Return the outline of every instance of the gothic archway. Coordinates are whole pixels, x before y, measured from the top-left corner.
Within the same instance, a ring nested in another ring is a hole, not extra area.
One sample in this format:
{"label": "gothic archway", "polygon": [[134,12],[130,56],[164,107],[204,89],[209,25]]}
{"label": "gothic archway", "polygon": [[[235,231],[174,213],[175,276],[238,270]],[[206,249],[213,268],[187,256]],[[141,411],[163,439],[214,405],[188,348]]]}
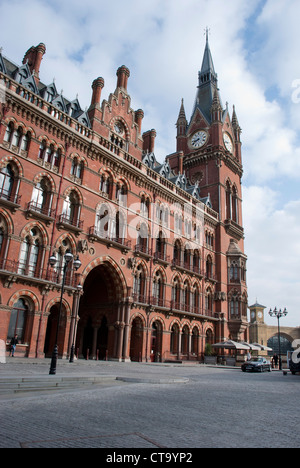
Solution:
{"label": "gothic archway", "polygon": [[144,327],[141,318],[138,317],[133,320],[131,331],[130,348],[130,357],[131,361],[141,362],[142,360],[143,338]]}
{"label": "gothic archway", "polygon": [[115,357],[116,349],[117,332],[115,325],[120,319],[120,306],[124,299],[124,286],[121,278],[116,266],[112,263],[108,261],[104,261],[90,270],[85,280],[83,287],[83,294],[80,301],[78,315],[79,319],[77,333],[75,350],[79,358],[90,359],[104,360]]}

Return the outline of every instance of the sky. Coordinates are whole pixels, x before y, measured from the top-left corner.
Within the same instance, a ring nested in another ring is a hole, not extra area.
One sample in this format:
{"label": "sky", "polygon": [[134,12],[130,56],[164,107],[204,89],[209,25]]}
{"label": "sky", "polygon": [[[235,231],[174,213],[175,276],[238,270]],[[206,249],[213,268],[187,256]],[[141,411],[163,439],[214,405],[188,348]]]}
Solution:
{"label": "sky", "polygon": [[101,97],[105,99],[116,89],[116,70],[124,63],[131,71],[128,86],[132,109],[142,108],[145,114],[142,132],[154,128],[157,133],[155,150],[156,158],[160,161],[176,150],[176,122],[183,97],[188,121],[192,113],[205,44],[205,27],[210,28],[209,40],[223,105],[235,106],[242,132],[244,173],[243,180],[243,217],[245,232],[245,250],[248,257],[248,284],[249,306],[257,301],[266,307],[265,322],[274,326],[278,322],[267,313],[270,308],[287,308],[288,316],[281,321],[281,326],[300,326],[300,278],[299,271],[300,249],[300,89],[299,30],[300,0],[142,0],[116,0],[112,3],[101,0],[0,0],[0,43],[4,55],[19,65],[27,49],[41,42],[45,43],[47,49],[40,72],[41,80],[48,85],[54,80],[58,91],[71,101],[77,96],[83,109],[89,106],[92,92],[91,85],[94,79],[100,76],[106,81]]}

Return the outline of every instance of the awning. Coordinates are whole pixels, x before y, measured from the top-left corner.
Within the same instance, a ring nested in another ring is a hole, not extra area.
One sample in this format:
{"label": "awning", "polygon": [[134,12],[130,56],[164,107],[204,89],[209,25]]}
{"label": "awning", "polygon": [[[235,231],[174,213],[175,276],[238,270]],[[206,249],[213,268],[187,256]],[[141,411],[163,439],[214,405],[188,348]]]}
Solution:
{"label": "awning", "polygon": [[269,347],[263,345],[257,344],[259,343],[254,343],[255,346],[259,348],[259,350],[266,351],[273,351],[273,349]]}
{"label": "awning", "polygon": [[255,351],[261,351],[261,347],[260,347],[256,344],[255,344],[244,342],[241,343],[248,347],[248,349]]}
{"label": "awning", "polygon": [[230,340],[224,342],[213,344],[212,347],[215,348],[232,349],[239,350],[248,350],[250,349],[248,345]]}

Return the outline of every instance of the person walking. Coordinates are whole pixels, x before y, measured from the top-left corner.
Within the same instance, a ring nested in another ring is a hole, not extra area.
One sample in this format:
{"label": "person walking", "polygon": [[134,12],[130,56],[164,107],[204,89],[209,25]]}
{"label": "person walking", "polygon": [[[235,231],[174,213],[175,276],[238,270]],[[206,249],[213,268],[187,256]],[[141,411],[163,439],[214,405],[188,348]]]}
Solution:
{"label": "person walking", "polygon": [[274,367],[277,368],[278,362],[278,355],[275,353],[273,357]]}
{"label": "person walking", "polygon": [[13,358],[14,356],[15,350],[18,343],[18,336],[17,334],[11,339],[10,346],[10,354]]}

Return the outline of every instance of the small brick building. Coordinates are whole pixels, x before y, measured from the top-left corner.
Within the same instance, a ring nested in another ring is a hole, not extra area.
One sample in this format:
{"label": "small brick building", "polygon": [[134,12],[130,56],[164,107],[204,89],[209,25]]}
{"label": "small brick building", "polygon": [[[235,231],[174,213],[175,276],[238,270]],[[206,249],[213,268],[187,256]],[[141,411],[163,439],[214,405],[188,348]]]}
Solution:
{"label": "small brick building", "polygon": [[[0,81],[2,94],[0,132],[0,339],[8,341],[17,332],[19,341],[15,355],[33,357],[51,356],[58,332],[59,357],[68,357],[73,342],[79,358],[146,361],[153,360],[202,360],[206,343],[213,343],[225,339],[248,340],[246,268],[241,191],[242,167],[240,129],[235,110],[231,116],[227,107],[223,108],[209,45],[207,38],[194,109],[188,123],[182,101],[177,122],[177,151],[159,163],[155,156],[155,130],[142,132],[143,111],[132,109],[128,89],[129,69],[122,65],[117,71],[116,87],[107,100],[100,100],[105,79],[98,78],[93,81],[90,106],[85,112],[76,98],[71,102],[57,91],[55,83],[45,84],[40,77],[46,48],[43,43],[28,50],[21,65],[17,65],[0,53]],[[74,255],[66,270],[64,289],[61,297],[66,251]],[[73,266],[78,255],[82,266],[76,272]],[[51,255],[57,261],[53,267],[49,262]]]}

